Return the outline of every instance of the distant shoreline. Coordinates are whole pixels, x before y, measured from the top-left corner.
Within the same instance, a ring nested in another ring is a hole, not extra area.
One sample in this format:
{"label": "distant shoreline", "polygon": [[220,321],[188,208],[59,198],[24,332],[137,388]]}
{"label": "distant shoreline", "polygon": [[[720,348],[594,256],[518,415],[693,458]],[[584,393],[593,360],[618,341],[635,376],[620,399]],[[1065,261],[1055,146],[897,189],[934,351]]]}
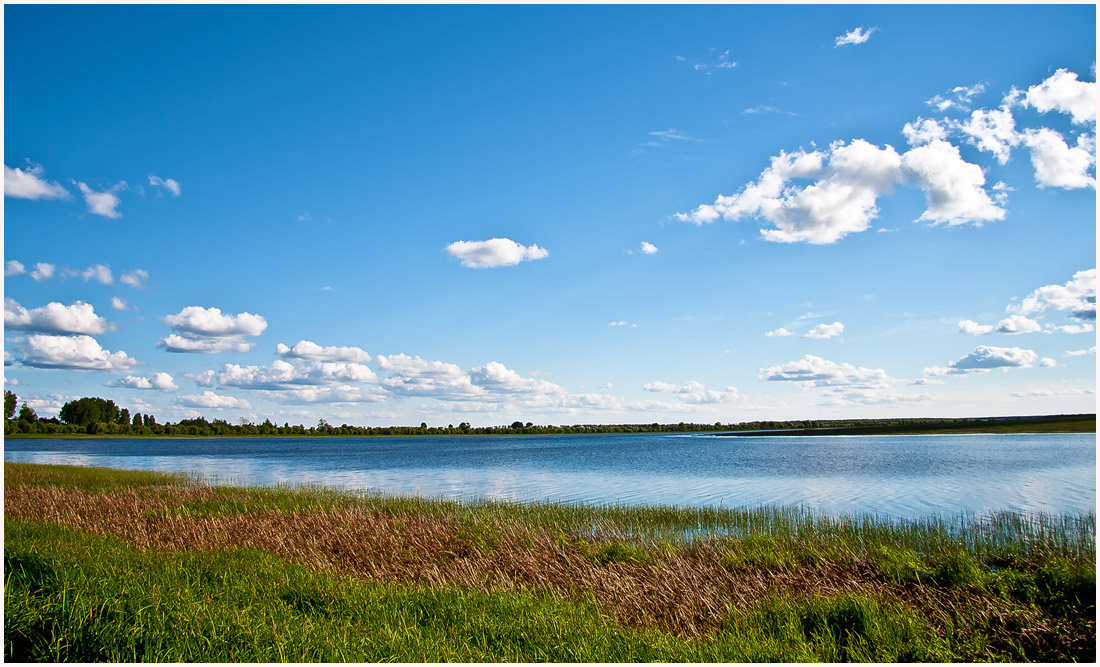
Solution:
{"label": "distant shoreline", "polygon": [[6,433],[7,439],[140,439],[257,438],[372,437],[418,437],[556,435],[671,433],[696,433],[726,437],[865,435],[973,434],[990,433],[1096,433],[1096,414],[1058,415],[963,418],[919,418],[763,421],[707,424],[625,424],[552,426],[472,427],[462,430],[451,427],[328,427],[321,429],[294,427],[292,433],[278,426],[268,433],[245,432],[244,428],[226,424],[228,432],[184,432],[206,430],[199,427],[167,424],[156,427],[170,432],[122,433]]}

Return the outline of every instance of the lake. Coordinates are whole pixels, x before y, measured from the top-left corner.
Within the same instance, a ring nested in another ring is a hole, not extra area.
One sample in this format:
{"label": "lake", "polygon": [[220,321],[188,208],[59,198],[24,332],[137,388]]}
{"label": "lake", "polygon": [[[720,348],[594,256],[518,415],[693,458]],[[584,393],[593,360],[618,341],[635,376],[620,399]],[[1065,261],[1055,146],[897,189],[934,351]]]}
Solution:
{"label": "lake", "polygon": [[1096,503],[1096,435],[1087,434],[971,434],[967,435],[724,437],[702,434],[641,434],[528,436],[156,439],[6,439],[4,461],[189,472],[223,484],[320,484],[347,489],[432,497],[694,506],[800,505],[828,514],[874,514],[905,518],[1005,510],[1050,513],[1093,511]]}

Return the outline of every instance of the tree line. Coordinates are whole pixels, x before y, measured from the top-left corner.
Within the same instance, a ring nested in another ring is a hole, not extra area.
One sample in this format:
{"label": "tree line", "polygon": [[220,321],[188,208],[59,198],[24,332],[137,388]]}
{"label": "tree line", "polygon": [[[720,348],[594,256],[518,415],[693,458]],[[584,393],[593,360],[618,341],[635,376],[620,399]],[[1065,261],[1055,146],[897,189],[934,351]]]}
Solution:
{"label": "tree line", "polygon": [[430,426],[423,422],[418,426],[367,427],[344,424],[334,426],[322,418],[313,426],[283,424],[279,426],[269,418],[258,424],[242,419],[236,424],[220,419],[207,420],[204,416],[160,424],[152,414],[132,413],[109,400],[97,397],[85,397],[64,403],[57,418],[41,419],[25,401],[17,410],[18,398],[12,391],[5,391],[5,435],[28,434],[53,435],[98,435],[232,437],[271,436],[404,436],[590,434],[683,432],[731,432],[886,427],[918,430],[934,426],[976,426],[1021,418],[978,418],[966,419],[920,418],[761,421],[731,423],[686,423],[538,425],[518,420],[508,425],[476,427],[465,421],[458,425]]}

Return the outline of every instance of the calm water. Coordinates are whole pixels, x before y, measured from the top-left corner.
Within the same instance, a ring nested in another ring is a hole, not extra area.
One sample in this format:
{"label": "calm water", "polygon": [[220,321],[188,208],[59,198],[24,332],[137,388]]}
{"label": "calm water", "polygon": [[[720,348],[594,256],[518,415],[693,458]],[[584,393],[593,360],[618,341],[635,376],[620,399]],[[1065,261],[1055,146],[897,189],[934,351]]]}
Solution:
{"label": "calm water", "polygon": [[1096,509],[1096,435],[1084,434],[783,437],[725,437],[673,434],[627,434],[619,435],[481,437],[73,440],[6,440],[4,461],[69,464],[196,473],[215,482],[268,485],[314,483],[351,489],[373,489],[393,494],[493,499],[712,506],[802,505],[828,513],[872,513],[911,518],[932,514],[981,513],[998,510],[1068,512]]}

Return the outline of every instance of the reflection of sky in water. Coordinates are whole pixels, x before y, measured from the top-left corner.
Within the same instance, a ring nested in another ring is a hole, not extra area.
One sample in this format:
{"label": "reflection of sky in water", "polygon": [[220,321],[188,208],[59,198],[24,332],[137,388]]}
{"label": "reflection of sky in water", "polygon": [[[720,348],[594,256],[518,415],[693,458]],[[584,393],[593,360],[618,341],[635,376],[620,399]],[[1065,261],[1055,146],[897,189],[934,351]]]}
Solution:
{"label": "reflection of sky in water", "polygon": [[1094,435],[1057,437],[905,438],[748,439],[626,436],[591,438],[476,439],[472,438],[369,439],[281,442],[275,452],[258,446],[262,441],[195,441],[191,449],[176,442],[163,454],[154,439],[123,453],[108,453],[110,441],[8,441],[4,460],[188,472],[222,484],[321,484],[345,489],[460,499],[477,497],[501,500],[718,506],[801,505],[828,513],[874,513],[902,517],[1002,510],[1058,512],[1092,510],[1095,506],[1095,452]]}

